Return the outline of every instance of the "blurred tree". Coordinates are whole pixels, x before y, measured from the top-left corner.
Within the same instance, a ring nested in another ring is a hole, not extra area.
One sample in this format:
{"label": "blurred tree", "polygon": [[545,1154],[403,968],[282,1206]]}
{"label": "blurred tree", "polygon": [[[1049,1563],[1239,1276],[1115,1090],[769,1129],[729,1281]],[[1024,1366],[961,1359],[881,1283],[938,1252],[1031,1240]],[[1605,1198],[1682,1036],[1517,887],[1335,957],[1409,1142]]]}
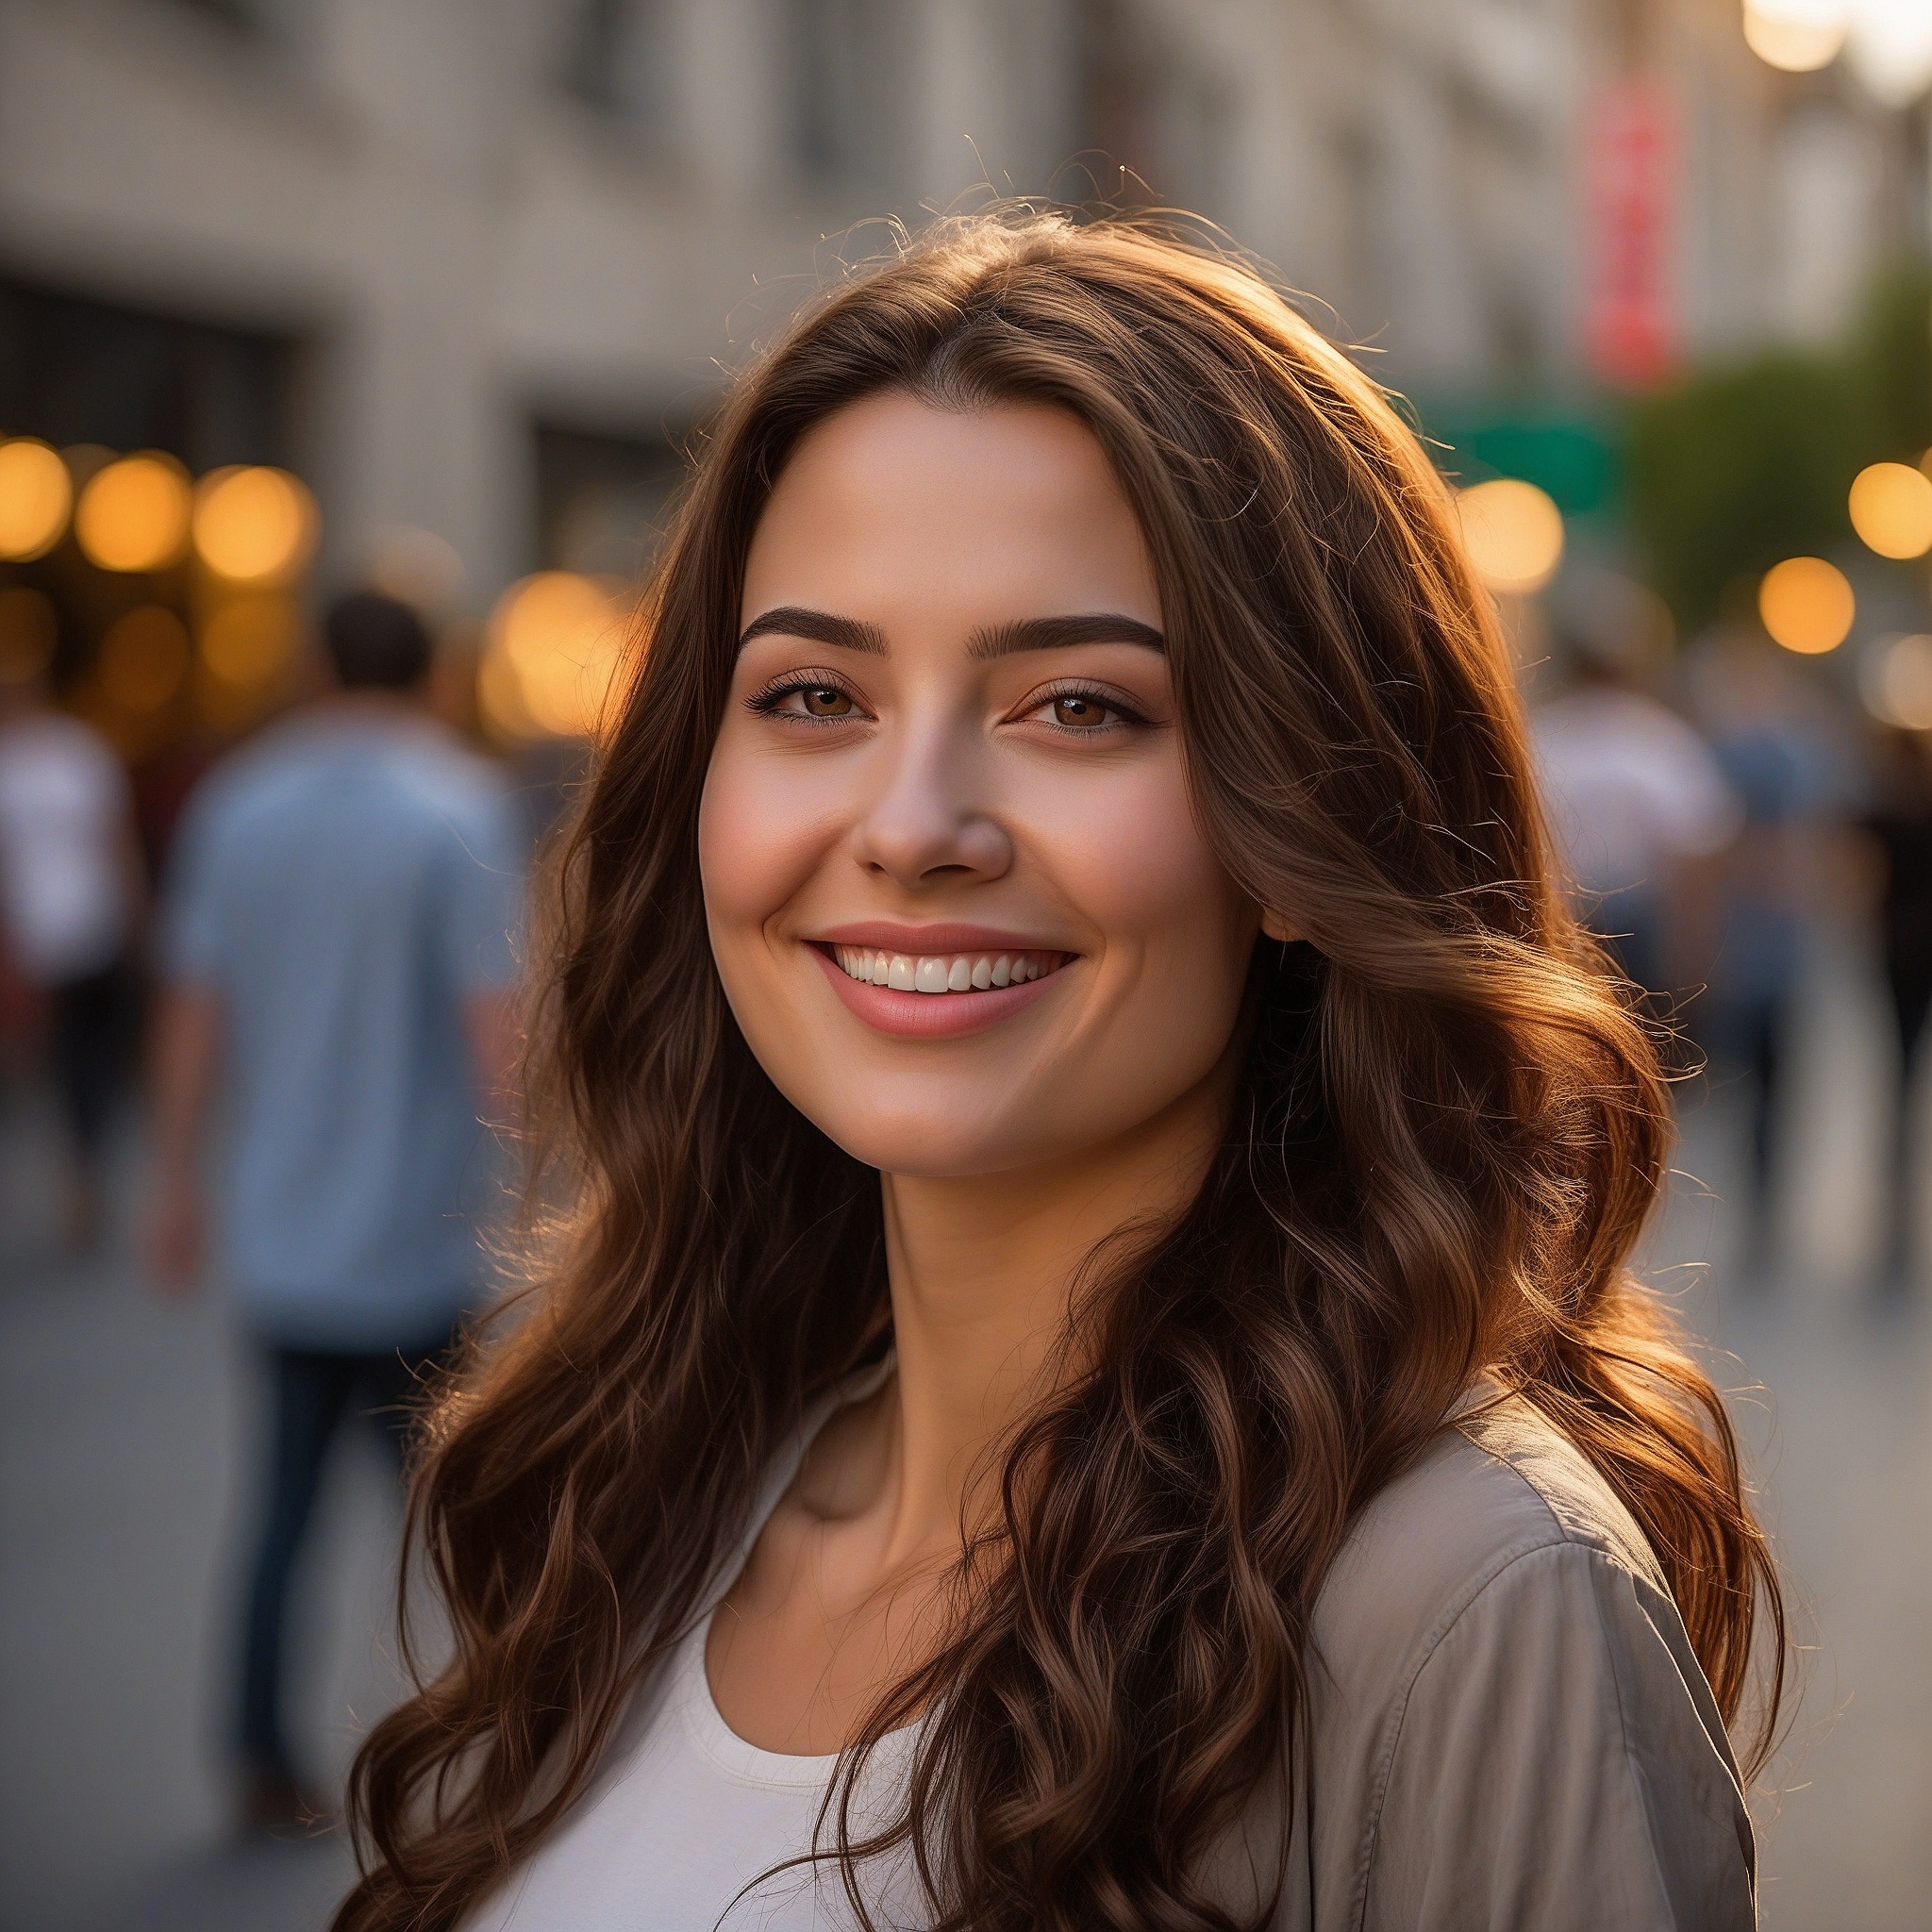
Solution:
{"label": "blurred tree", "polygon": [[1851,534],[1845,495],[1870,441],[1859,390],[1840,358],[1782,348],[1728,369],[1700,375],[1635,408],[1628,425],[1624,470],[1630,523],[1648,560],[1654,584],[1672,605],[1683,635],[1694,634],[1716,615],[1726,586],[1794,554],[1829,553]]}
{"label": "blurred tree", "polygon": [[1874,281],[1857,327],[1837,350],[1774,349],[1735,365],[1702,373],[1635,408],[1626,425],[1624,475],[1629,521],[1647,558],[1653,582],[1671,603],[1683,632],[1690,635],[1717,615],[1727,588],[1794,554],[1829,554],[1852,539],[1846,500],[1852,478],[1868,462],[1889,458],[1916,461],[1932,441],[1932,265],[1911,263],[1891,268]]}
{"label": "blurred tree", "polygon": [[1855,375],[1864,388],[1874,425],[1883,440],[1883,447],[1874,446],[1874,458],[1918,462],[1932,442],[1932,263],[1914,261],[1894,265],[1874,281],[1850,348]]}

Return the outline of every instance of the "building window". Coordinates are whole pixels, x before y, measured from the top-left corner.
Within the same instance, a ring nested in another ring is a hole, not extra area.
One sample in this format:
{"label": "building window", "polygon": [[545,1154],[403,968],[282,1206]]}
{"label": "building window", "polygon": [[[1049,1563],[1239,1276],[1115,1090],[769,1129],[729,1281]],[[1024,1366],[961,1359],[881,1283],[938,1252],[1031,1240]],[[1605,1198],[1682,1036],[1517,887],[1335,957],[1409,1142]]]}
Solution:
{"label": "building window", "polygon": [[673,110],[671,8],[667,0],[579,0],[563,52],[560,78],[567,92],[606,118],[627,128],[655,146],[668,136]]}
{"label": "building window", "polygon": [[261,8],[257,0],[175,0],[175,4],[186,7],[191,10],[215,19],[226,25],[241,30],[254,30],[262,26]]}
{"label": "building window", "polygon": [[655,558],[667,508],[686,466],[679,447],[669,435],[628,436],[540,421],[535,425],[539,566],[635,581],[645,575]]}
{"label": "building window", "polygon": [[790,0],[787,76],[791,97],[795,156],[805,175],[819,185],[841,188],[885,188],[902,179],[906,172],[908,95],[912,87],[911,10],[900,0]]}
{"label": "building window", "polygon": [[1230,189],[1228,142],[1239,106],[1233,92],[1158,20],[1129,0],[1081,0],[1074,15],[1078,69],[1077,95],[1085,146],[1102,197],[1130,204],[1146,200],[1185,206],[1213,215],[1224,208]]}

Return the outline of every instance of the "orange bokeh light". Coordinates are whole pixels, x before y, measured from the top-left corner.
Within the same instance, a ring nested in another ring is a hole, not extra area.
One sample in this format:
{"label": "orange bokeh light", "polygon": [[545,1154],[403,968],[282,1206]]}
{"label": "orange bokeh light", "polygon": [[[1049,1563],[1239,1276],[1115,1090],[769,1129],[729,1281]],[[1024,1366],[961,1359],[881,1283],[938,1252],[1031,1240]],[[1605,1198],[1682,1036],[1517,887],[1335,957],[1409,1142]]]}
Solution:
{"label": "orange bokeh light", "polygon": [[22,437],[0,443],[0,559],[29,561],[52,548],[65,529],[73,500],[72,481],[65,464],[55,450],[37,439]]}
{"label": "orange bokeh light", "polygon": [[192,527],[195,548],[203,562],[217,575],[237,583],[284,583],[300,570],[312,553],[318,524],[313,498],[302,481],[284,471],[267,466],[247,466],[217,471],[203,479],[196,492]]}
{"label": "orange bokeh light", "polygon": [[188,537],[191,493],[186,473],[175,458],[151,451],[123,458],[98,470],[82,490],[75,513],[75,533],[85,556],[99,568],[119,573],[141,573],[164,568],[178,558]]}
{"label": "orange bokeh light", "polygon": [[1819,655],[1835,649],[1850,633],[1856,615],[1856,599],[1850,583],[1835,566],[1818,558],[1802,557],[1787,559],[1767,572],[1759,586],[1758,609],[1767,632],[1783,647],[1802,655]]}
{"label": "orange bokeh light", "polygon": [[1894,559],[1915,558],[1932,549],[1932,479],[1915,467],[1896,462],[1880,462],[1861,471],[1850,488],[1848,506],[1853,526],[1863,542],[1878,555]]}

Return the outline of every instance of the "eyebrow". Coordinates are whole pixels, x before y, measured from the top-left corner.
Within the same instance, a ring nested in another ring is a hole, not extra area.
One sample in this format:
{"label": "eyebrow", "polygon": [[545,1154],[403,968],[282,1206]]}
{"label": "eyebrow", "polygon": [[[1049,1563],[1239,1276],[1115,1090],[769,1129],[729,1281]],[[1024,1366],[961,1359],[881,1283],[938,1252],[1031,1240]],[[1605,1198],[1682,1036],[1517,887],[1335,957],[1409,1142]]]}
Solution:
{"label": "eyebrow", "polygon": [[[1164,654],[1165,642],[1159,629],[1124,614],[1103,612],[1016,620],[974,631],[968,643],[969,655],[977,659],[991,659],[1019,653],[1100,643],[1127,643]],[[778,634],[873,655],[888,654],[885,634],[875,624],[801,607],[778,607],[755,618],[741,634],[739,648],[759,636]]]}
{"label": "eyebrow", "polygon": [[1156,627],[1120,613],[1104,612],[1018,620],[976,631],[969,642],[969,655],[979,659],[994,658],[1018,653],[1099,643],[1126,643],[1164,653],[1164,637]]}
{"label": "eyebrow", "polygon": [[887,655],[887,643],[881,628],[864,621],[800,607],[777,607],[755,618],[743,630],[739,641],[739,649],[758,636],[777,634],[874,655]]}

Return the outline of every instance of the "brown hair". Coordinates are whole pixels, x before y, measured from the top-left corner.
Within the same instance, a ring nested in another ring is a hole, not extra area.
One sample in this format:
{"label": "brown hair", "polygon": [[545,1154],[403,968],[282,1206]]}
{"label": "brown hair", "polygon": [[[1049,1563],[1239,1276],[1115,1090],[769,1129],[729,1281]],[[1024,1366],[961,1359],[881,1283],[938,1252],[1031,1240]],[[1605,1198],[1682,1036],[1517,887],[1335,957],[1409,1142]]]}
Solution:
{"label": "brown hair", "polygon": [[[878,1182],[779,1097],[733,1024],[708,955],[694,836],[700,791],[728,688],[746,547],[774,480],[806,429],[865,394],[897,388],[954,410],[1021,399],[1074,411],[1103,445],[1143,525],[1157,574],[1191,791],[1204,834],[1249,893],[1291,914],[1308,943],[1257,945],[1252,1040],[1231,1130],[1194,1204],[1149,1249],[1107,1259],[1080,1311],[1084,1364],[1005,1446],[1003,1521],[961,1566],[958,1615],[942,1649],[872,1712],[827,1804],[849,1893],[869,1850],[910,1850],[941,1927],[1225,1927],[1198,1883],[1203,1858],[1249,1799],[1292,1761],[1313,1600],[1356,1511],[1415,1457],[1479,1368],[1528,1397],[1589,1457],[1648,1535],[1727,1723],[1740,1709],[1760,1607],[1777,1629],[1762,1736],[1769,1736],[1784,1661],[1778,1590],[1719,1396],[1625,1263],[1660,1186],[1669,1123],[1654,1048],[1556,892],[1506,650],[1460,551],[1443,485],[1382,391],[1242,262],[1144,225],[1007,209],[952,222],[821,297],[735,386],[708,437],[645,608],[638,665],[564,854],[541,1056],[549,1176],[575,1204],[541,1254],[526,1318],[482,1351],[436,1413],[413,1495],[413,1530],[450,1610],[453,1655],[365,1743],[352,1783],[367,1865],[335,1932],[450,1927],[551,1829],[583,1790],[627,1697],[703,1609],[768,1465],[811,1396],[879,1347],[887,1312]],[[925,1711],[903,1807],[876,1838],[850,1841],[850,1781],[881,1736]]]}

